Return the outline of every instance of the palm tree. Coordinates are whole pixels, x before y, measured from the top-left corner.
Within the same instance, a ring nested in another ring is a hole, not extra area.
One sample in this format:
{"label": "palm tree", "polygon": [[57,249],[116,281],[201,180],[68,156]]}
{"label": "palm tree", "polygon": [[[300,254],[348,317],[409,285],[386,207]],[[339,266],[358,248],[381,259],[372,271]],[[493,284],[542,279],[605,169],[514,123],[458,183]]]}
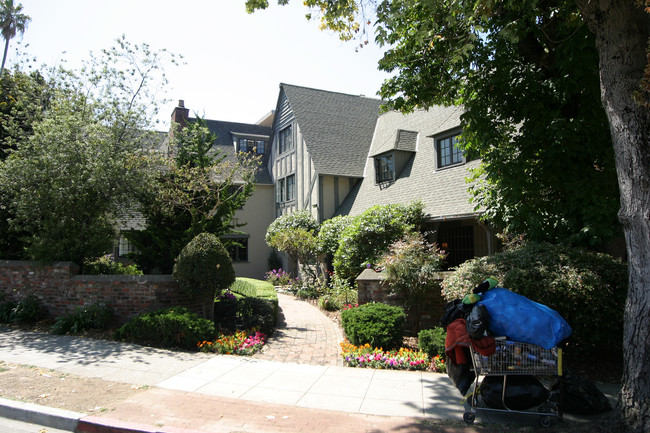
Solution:
{"label": "palm tree", "polygon": [[2,75],[8,51],[9,42],[17,33],[24,34],[28,23],[31,19],[29,16],[22,13],[23,6],[19,4],[14,7],[14,0],[0,0],[0,27],[2,35],[6,42],[2,62],[0,69],[0,76]]}

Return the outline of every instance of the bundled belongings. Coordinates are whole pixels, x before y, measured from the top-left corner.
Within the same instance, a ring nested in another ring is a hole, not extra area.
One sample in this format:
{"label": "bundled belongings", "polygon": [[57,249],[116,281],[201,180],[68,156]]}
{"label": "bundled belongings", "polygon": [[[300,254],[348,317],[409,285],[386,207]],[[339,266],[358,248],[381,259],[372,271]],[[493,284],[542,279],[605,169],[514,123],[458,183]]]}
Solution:
{"label": "bundled belongings", "polygon": [[486,307],[490,316],[489,331],[495,336],[506,336],[511,340],[539,345],[547,349],[554,347],[570,336],[572,330],[568,323],[554,310],[501,287],[496,287],[482,294],[481,299],[478,304]]}
{"label": "bundled belongings", "polygon": [[465,395],[474,380],[475,376],[471,369],[471,360],[469,354],[469,347],[470,345],[478,352],[485,356],[491,356],[495,351],[495,345],[494,338],[486,336],[477,340],[470,338],[467,332],[467,326],[465,318],[459,318],[450,323],[447,328],[447,334],[445,342],[445,352],[448,358],[447,367],[448,374],[454,385],[458,388],[462,395]]}
{"label": "bundled belongings", "polygon": [[[509,377],[506,382],[503,376],[486,376],[481,383],[479,391],[483,404],[487,407],[491,408],[515,410],[525,410],[539,405],[547,401],[549,397],[549,392],[534,376],[528,375],[516,375]],[[505,383],[505,395],[503,392],[503,387]]]}
{"label": "bundled belongings", "polygon": [[611,404],[605,395],[590,381],[577,375],[570,370],[564,370],[563,391],[560,388],[560,384],[552,391],[551,400],[555,400],[563,411],[569,413],[583,415],[591,415],[613,410]]}

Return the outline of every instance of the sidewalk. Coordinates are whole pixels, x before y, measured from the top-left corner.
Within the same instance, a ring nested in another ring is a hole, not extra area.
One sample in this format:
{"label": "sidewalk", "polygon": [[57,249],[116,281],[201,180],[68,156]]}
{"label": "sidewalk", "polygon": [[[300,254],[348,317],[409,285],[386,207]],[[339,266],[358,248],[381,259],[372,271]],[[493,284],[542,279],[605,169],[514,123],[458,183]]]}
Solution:
{"label": "sidewalk", "polygon": [[[78,420],[77,432],[181,432],[198,431],[221,432],[332,432],[353,429],[360,432],[405,431],[442,431],[426,424],[426,420],[461,420],[465,410],[460,394],[447,377],[437,373],[345,368],[339,364],[338,346],[341,336],[337,326],[313,306],[286,295],[279,295],[283,315],[282,325],[262,353],[251,358],[197,353],[175,352],[121,343],[39,333],[0,329],[0,360],[11,363],[31,365],[76,375],[152,387],[117,405],[113,411],[101,415],[67,414],[63,416]],[[479,413],[476,422],[488,421],[487,417]],[[0,409],[12,410],[5,401],[0,403]],[[40,410],[31,407],[25,411],[32,415]],[[527,416],[525,422],[535,425],[537,421]]]}

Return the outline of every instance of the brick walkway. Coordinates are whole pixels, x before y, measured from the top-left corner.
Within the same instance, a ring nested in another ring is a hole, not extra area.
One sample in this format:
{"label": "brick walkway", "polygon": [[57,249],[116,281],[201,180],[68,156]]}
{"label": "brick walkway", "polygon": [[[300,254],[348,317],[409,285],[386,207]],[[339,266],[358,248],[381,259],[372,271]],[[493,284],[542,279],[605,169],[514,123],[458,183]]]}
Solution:
{"label": "brick walkway", "polygon": [[280,309],[277,328],[274,334],[267,342],[263,350],[254,356],[254,358],[279,362],[321,365],[343,365],[343,361],[340,355],[340,342],[343,341],[343,336],[337,324],[330,319],[316,307],[291,295],[279,293],[278,298]]}

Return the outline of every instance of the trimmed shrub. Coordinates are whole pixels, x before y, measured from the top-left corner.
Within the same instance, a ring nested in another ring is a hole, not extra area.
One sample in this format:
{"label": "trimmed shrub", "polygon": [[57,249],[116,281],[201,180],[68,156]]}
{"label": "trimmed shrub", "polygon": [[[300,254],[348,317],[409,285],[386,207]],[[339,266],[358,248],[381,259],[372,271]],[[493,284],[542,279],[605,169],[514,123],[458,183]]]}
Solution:
{"label": "trimmed shrub", "polygon": [[195,299],[201,299],[205,297],[213,297],[230,286],[235,282],[235,273],[229,253],[215,235],[210,233],[201,233],[189,242],[183,249],[179,255],[173,269],[173,278],[178,282],[179,286]]}
{"label": "trimmed shrub", "polygon": [[341,320],[344,331],[349,342],[357,346],[368,344],[373,347],[385,349],[385,350],[396,349],[402,345],[405,320],[405,314],[402,308],[381,303],[368,303],[355,308],[348,309],[341,312]]}
{"label": "trimmed shrub", "polygon": [[546,243],[529,243],[499,254],[472,259],[459,266],[455,273],[445,278],[442,283],[442,294],[448,300],[463,297],[487,277],[495,276],[500,286],[554,309],[569,323],[573,330],[571,343],[578,352],[588,353],[605,347],[620,350],[622,339],[623,315],[627,292],[627,264],[608,255],[571,247]]}
{"label": "trimmed shrub", "polygon": [[353,221],[354,217],[347,215],[340,215],[322,222],[318,233],[318,237],[322,251],[330,255],[334,255],[339,246],[340,237],[343,232]]}
{"label": "trimmed shrub", "polygon": [[237,293],[243,296],[257,296],[257,287],[250,282],[246,280],[241,278],[237,278],[235,282],[230,286],[230,292]]}
{"label": "trimmed shrub", "polygon": [[52,333],[60,335],[69,334],[76,334],[89,329],[107,329],[113,317],[113,310],[105,304],[95,303],[88,306],[77,307],[74,312],[58,317],[51,329]]}
{"label": "trimmed shrub", "polygon": [[296,229],[301,229],[313,233],[318,233],[318,224],[311,214],[305,210],[301,210],[280,216],[269,225],[265,238],[267,244],[271,245],[274,238],[285,232],[290,232]]}
{"label": "trimmed shrub", "polygon": [[421,330],[418,334],[418,348],[422,351],[426,352],[429,357],[433,359],[435,357],[439,355],[441,356],[445,354],[445,346],[446,332],[441,327],[434,327],[436,328]]}
{"label": "trimmed shrub", "polygon": [[199,342],[213,340],[216,334],[213,321],[201,318],[182,307],[173,307],[139,315],[117,330],[114,337],[120,341],[125,341],[143,345],[164,348],[179,348],[191,350],[196,350]]}
{"label": "trimmed shrub", "polygon": [[336,272],[340,277],[349,280],[354,280],[363,269],[366,263],[377,263],[382,255],[388,248],[390,244],[417,228],[424,219],[422,202],[415,202],[408,205],[397,204],[380,206],[374,206],[352,220],[349,226],[345,228],[341,234],[338,248],[334,254],[333,265]]}

